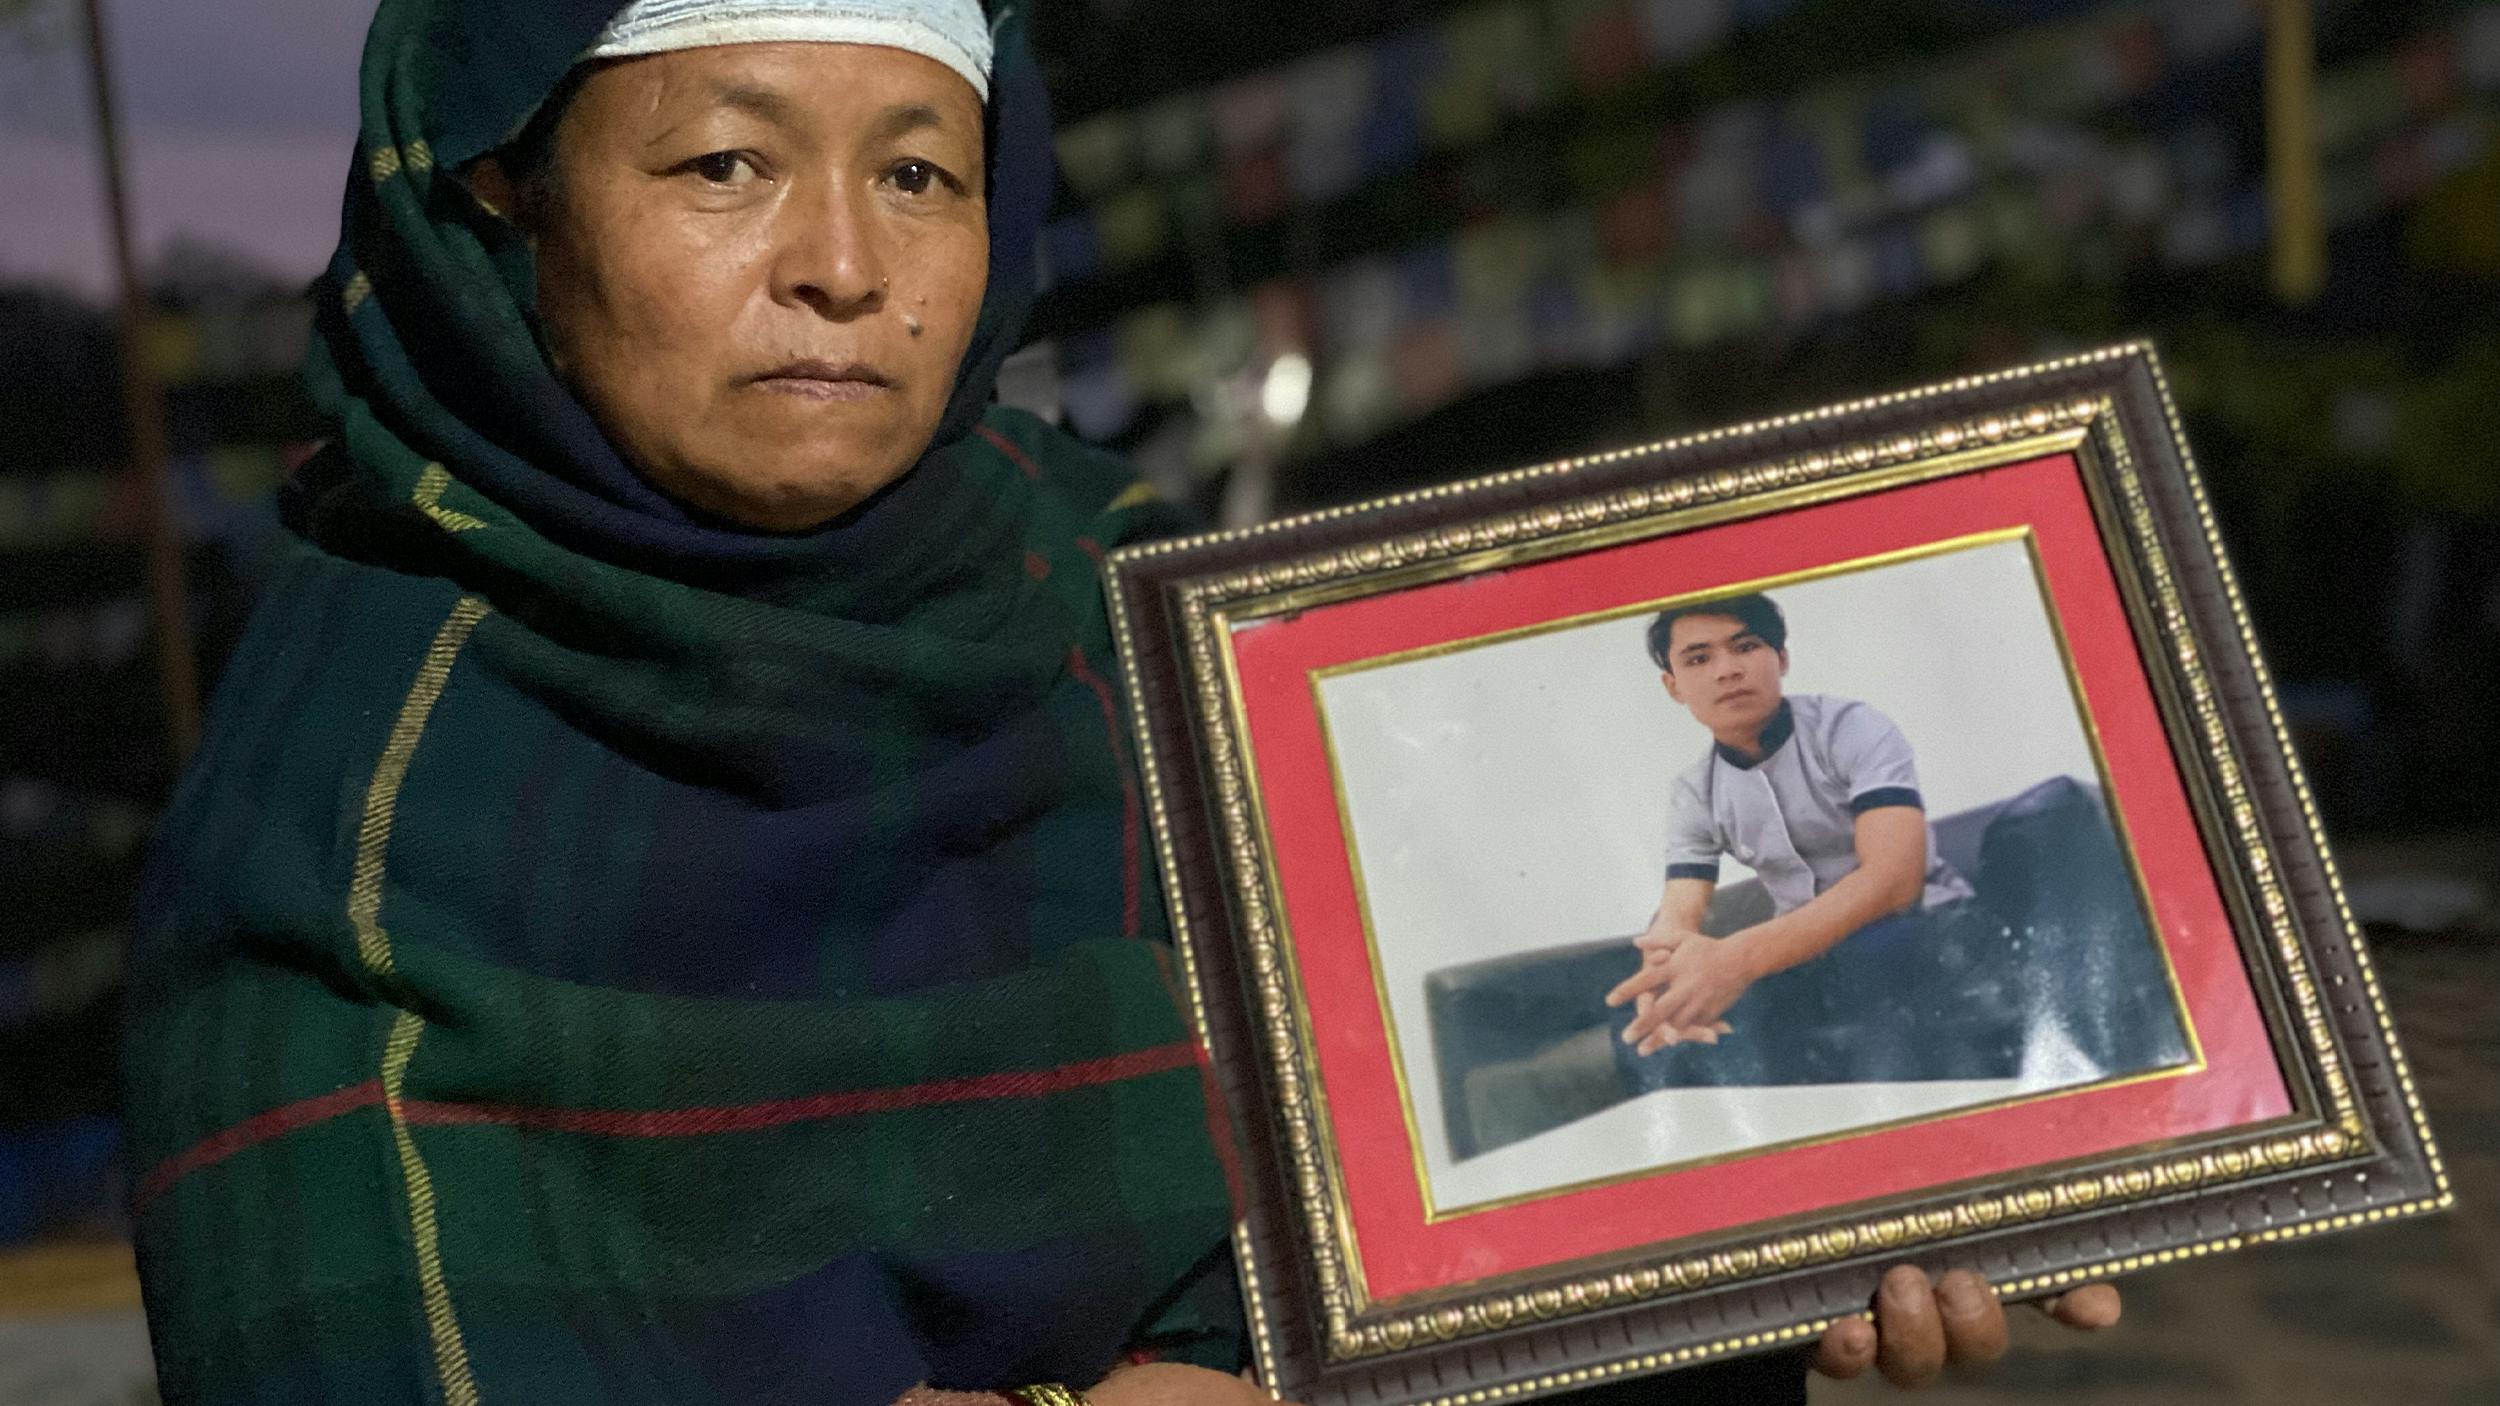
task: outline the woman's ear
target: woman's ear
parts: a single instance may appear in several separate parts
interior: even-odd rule
[[[467,187],[472,196],[487,213],[524,228],[519,193],[510,175],[496,155],[488,154],[471,163],[465,173]]]

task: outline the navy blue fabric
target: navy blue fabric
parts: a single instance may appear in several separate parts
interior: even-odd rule
[[[856,1399],[884,1406],[929,1377],[929,1365],[913,1350],[911,1325],[897,1309],[897,1289],[888,1271],[868,1257],[848,1257],[725,1307],[707,1300],[675,1317],[668,1338],[688,1357],[716,1398],[749,1406],[824,1402],[835,1383],[856,1394]],[[840,1325],[840,1332],[791,1333],[791,1324]]]
[[[1908,787],[1883,787],[1870,790],[1852,798],[1847,807],[1853,815],[1862,815],[1873,810],[1891,807],[1907,807],[1923,810],[1923,800],[1918,790]]]

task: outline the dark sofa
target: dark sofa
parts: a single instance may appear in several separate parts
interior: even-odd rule
[[[2187,1051],[2164,968],[2097,789],[2059,776],[2001,802],[1935,820],[1936,843],[1947,861],[1971,880],[2020,959],[2010,988],[2001,980],[1991,1000],[2012,1003],[2027,1028],[2054,1021],[2070,1053],[2109,1075],[2183,1061]],[[1425,981],[1430,1034],[1451,1156],[1461,1160],[1592,1114],[1660,1085],[1659,1066],[1642,1067],[1613,1038],[1627,1014],[1603,1006],[1603,993],[1638,967],[1638,954],[1625,935],[1435,970]],[[1905,1040],[1928,1053],[1877,1078],[2005,1077],[2017,1071],[1958,1053],[1952,1030],[1885,1028],[1818,1030],[1825,1041]],[[1711,905],[1703,930],[1722,936],[1771,916],[1769,899],[1757,880],[1721,887]],[[1805,1083],[1840,1077],[1808,1062],[1786,1074],[1731,1079],[1694,1077],[1690,1082]],[[1668,1051],[1694,1070],[1708,1069],[1708,1050]]]

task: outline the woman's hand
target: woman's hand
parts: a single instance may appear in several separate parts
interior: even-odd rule
[[[2005,1354],[2009,1341],[2003,1308],[1994,1290],[1977,1273],[1955,1269],[1933,1283],[1924,1272],[1906,1264],[1888,1272],[1876,1298],[1874,1322],[1852,1317],[1833,1324],[1821,1338],[1814,1359],[1815,1370],[1836,1379],[1854,1378],[1873,1365],[1894,1385],[1907,1388],[1928,1385],[1950,1364],[1985,1364]],[[2118,1289],[2102,1283],[2077,1289],[2039,1304],[2050,1317],[2072,1328],[2097,1331],[2114,1325],[2122,1314]]]
[[[1277,1406],[1277,1400],[1265,1390],[1240,1377],[1189,1366],[1155,1363],[1122,1368],[1084,1393],[1093,1406]]]

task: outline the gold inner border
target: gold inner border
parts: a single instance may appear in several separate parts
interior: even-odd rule
[[[1311,689],[1357,899],[1359,921],[1394,1066],[1393,1072],[1429,1224],[1632,1180],[1811,1146],[2097,1090],[2188,1076],[2207,1068],[2204,1046],[2188,1006],[2113,784],[2101,731],[2084,695],[2082,682],[2030,526],[1989,530],[1816,567],[1692,590],[1312,670]],[[2188,1051],[2181,1062],[2080,1083],[2015,1093],[1931,1113],[1907,1115],[1695,1158],[1659,1163],[1454,1206],[1441,1206],[1431,1181],[1399,1028],[1391,1004],[1353,820],[1322,685],[1340,678],[1658,611],[1691,601],[1779,588],[2019,542],[2060,662],[2060,667],[2127,870],[2139,912],[2161,958],[2172,1008]]]
[[[1976,1197],[1948,1207],[1828,1227],[1722,1252],[1706,1261],[1668,1261],[1527,1292],[1361,1323],[1324,1214],[1310,1214],[1326,1183],[1313,1174],[1307,1100],[1279,1103],[1279,1121],[1296,1174],[1291,1189],[1305,1217],[1304,1247],[1323,1320],[1322,1354],[1340,1362],[1701,1286],[1734,1275],[1888,1251],[1933,1238],[2368,1155],[2369,1133],[2340,1077],[2333,1126]],[[1125,681],[1141,697],[1140,648],[1124,601],[1126,569],[1133,563],[1222,541],[1248,540],[1374,511],[1426,503],[1615,463],[1992,387],[2014,387],[2075,368],[2131,360],[2147,367],[2187,479],[2192,502],[2327,886],[2417,1141],[2433,1178],[2433,1195],[2289,1226],[2218,1236],[2173,1249],[2082,1264],[2001,1285],[2011,1295],[2039,1292],[2110,1272],[2443,1209],[2455,1201],[2407,1063],[2395,1045],[2384,997],[2326,849],[2323,827],[2291,742],[2158,361],[2146,343],[2130,343],[2025,367],[1288,518],[1244,530],[1142,544],[1112,554],[1106,580]],[[2133,472],[2109,401],[2080,398],[1972,419],[1525,513],[1491,523],[1406,534],[1390,541],[1177,586],[1183,684],[1193,686],[1204,767],[1217,792],[1216,821],[1239,879],[1244,811],[1222,712],[1207,604],[1217,588],[1263,590],[1368,568],[1432,548],[1463,549],[1472,535],[1511,536],[1759,492],[1792,480],[1871,470],[1875,465],[2095,420],[2120,450],[2114,464]],[[1736,1352],[1821,1331],[1830,1319],[1771,1334],[1746,1334],[1543,1378],[1437,1397],[1421,1406],[1493,1401]],[[1285,975],[1248,925],[1239,929],[1257,984],[1253,1029],[1279,1086],[1295,1076]],[[2272,932],[2313,1058],[2341,1075],[2340,1054],[2288,921],[2288,908]],[[1149,735],[1139,750],[1160,861],[1172,871],[1177,851],[1159,747]],[[1203,1041],[1212,1029],[1193,947],[1193,916],[1178,885],[1167,888],[1195,1026]],[[2186,670],[2202,673],[2181,609],[2164,563],[2171,627],[2163,653]],[[2207,741],[2221,746],[2213,761],[2244,800],[2247,792],[2213,706],[2195,718]],[[2160,551],[2140,484],[2133,484],[2126,534],[2142,551]],[[1245,1225],[1237,1237],[1244,1296],[1264,1307],[1264,1281]],[[1278,1381],[1280,1361],[1263,1312],[1253,1312],[1254,1347],[1264,1379]],[[2254,835],[2254,807],[2242,804],[2227,815],[2241,838]],[[2270,859],[2250,867],[2280,894]]]

